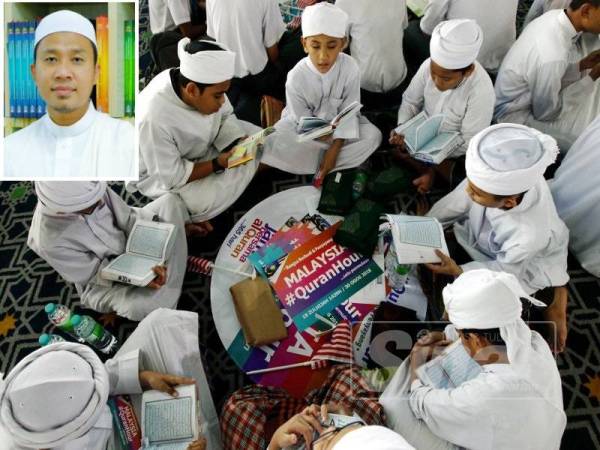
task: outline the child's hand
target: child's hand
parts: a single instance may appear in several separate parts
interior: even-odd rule
[[[425,264],[425,266],[433,272],[437,274],[443,274],[457,277],[458,276],[463,273],[463,269],[450,257],[445,254],[439,250],[435,250],[436,255],[441,259],[441,263],[431,264]]]
[[[156,276],[147,286],[153,289],[159,289],[166,283],[167,279],[167,270],[166,266],[154,266],[153,270]]]
[[[196,236],[203,237],[214,230],[214,228],[208,220],[203,222],[193,223],[189,223],[185,224],[185,232],[187,237]]]
[[[207,442],[205,438],[204,437],[200,437],[200,438],[194,441],[188,446],[187,450],[206,450],[207,448]]]
[[[313,431],[315,430],[321,433],[323,428],[320,422],[320,409],[318,405],[313,404],[294,416],[278,428],[273,435],[271,441],[268,446],[269,450],[277,450],[292,446],[299,442],[301,436],[304,440],[307,449],[311,447],[313,436]]]
[[[329,148],[325,153],[322,161],[319,170],[321,174],[321,178],[324,179],[330,171],[331,171],[335,168],[339,151],[338,149],[334,148]]]
[[[216,158],[219,164],[222,168],[227,168],[228,166],[228,160],[232,155],[234,151],[234,147],[228,151],[218,154],[220,155]]]
[[[591,53],[585,57],[580,61],[580,71],[582,71],[594,68],[597,64],[600,64],[600,50],[596,50]]]
[[[432,168],[428,168],[424,174],[413,180],[413,184],[417,190],[421,194],[425,194],[429,193],[433,185],[435,177],[435,173]]]
[[[173,397],[177,397],[178,393],[174,388],[179,385],[184,385],[195,384],[194,378],[171,375],[150,371],[143,371],[139,373],[139,378],[140,384],[143,390],[150,390],[152,389],[167,393]]]
[[[393,129],[390,133],[389,142],[392,145],[400,147],[404,147],[404,135],[398,134]]]

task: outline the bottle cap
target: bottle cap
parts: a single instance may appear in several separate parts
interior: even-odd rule
[[[50,341],[51,338],[49,334],[45,333],[41,335],[40,335],[38,339],[39,344],[42,346],[48,345]]]
[[[75,327],[79,325],[82,319],[80,315],[75,314],[71,316],[71,324]]]
[[[53,303],[47,303],[45,307],[45,311],[47,314],[51,314],[56,309],[56,305]]]

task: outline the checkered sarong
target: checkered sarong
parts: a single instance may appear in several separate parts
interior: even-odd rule
[[[383,407],[377,402],[379,395],[360,374],[358,366],[334,366],[330,371],[327,379],[321,387],[312,391],[301,399],[291,397],[285,390],[279,388],[255,385],[245,387],[233,393],[224,406],[220,421],[224,450],[265,450],[273,432],[282,424],[311,404],[321,404],[331,402],[338,402],[355,412],[369,425],[385,425],[385,418]]]

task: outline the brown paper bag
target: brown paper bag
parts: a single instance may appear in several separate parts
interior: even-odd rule
[[[247,345],[258,346],[269,344],[287,337],[287,332],[282,315],[267,281],[262,278],[258,277],[254,279],[246,279],[230,287],[230,291],[233,297],[236,314],[243,330]]]

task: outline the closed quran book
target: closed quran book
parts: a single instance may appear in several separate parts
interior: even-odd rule
[[[98,110],[107,113],[109,112],[109,69],[108,64],[109,60],[108,33],[108,17],[104,16],[98,16],[96,19],[96,34],[98,54],[98,58],[100,69],[96,92],[96,105]]]
[[[37,88],[31,74],[27,74],[26,83],[28,114],[28,118],[37,118],[36,95]],[[26,59],[29,64],[33,63],[34,57],[34,42],[36,22],[33,20],[27,22],[26,45]]]
[[[24,48],[24,22],[16,22],[15,25],[15,89],[15,118],[24,118],[24,81],[25,71],[23,70],[25,65],[25,58],[23,54]]]
[[[8,26],[7,42],[8,50],[9,85],[10,87],[9,94],[9,114],[11,118],[16,117],[16,41],[16,37],[15,33],[16,27],[16,22],[10,22]]]
[[[120,450],[139,450],[142,446],[142,432],[129,395],[110,396],[107,403],[111,411],[114,427],[117,437],[116,443],[120,448]]]
[[[126,20],[124,23],[124,51],[125,49],[124,58],[124,87],[125,93],[124,97],[125,103],[125,116],[130,117],[134,116],[135,80],[135,49],[134,26],[134,20]]]

